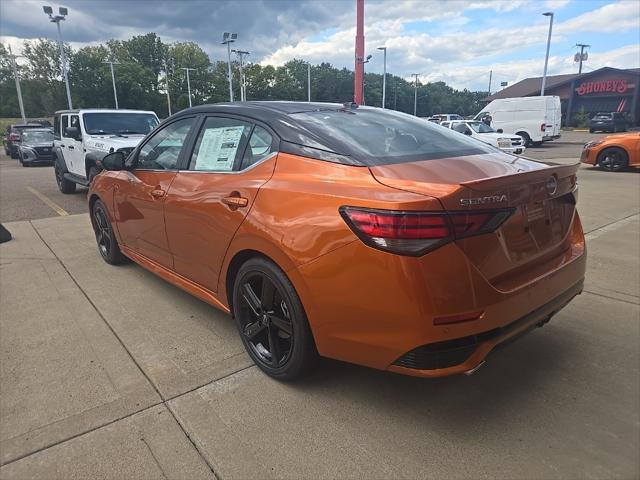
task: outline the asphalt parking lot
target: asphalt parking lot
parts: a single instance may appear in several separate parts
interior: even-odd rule
[[[117,267],[106,265],[98,254],[86,210],[86,191],[67,196],[58,192],[51,167],[24,168],[4,155],[0,159],[0,220],[15,237],[0,247],[0,478],[208,478],[231,479],[262,478],[545,478],[639,478],[640,467],[640,170],[609,174],[583,165],[579,172],[579,210],[587,236],[588,268],[585,291],[545,326],[489,358],[487,364],[474,375],[431,380],[412,378],[326,360],[311,377],[295,384],[282,384],[263,375],[245,355],[232,319],[133,264]],[[588,133],[568,132],[561,142],[527,150],[527,156],[564,163],[576,162]]]

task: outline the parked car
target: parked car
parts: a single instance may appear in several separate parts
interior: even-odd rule
[[[596,165],[603,170],[612,171],[620,171],[630,167],[636,167],[640,166],[640,132],[628,132],[630,133],[606,136],[597,140],[591,141],[584,145],[581,156],[581,162],[592,165]]]
[[[502,133],[498,133],[492,128],[481,121],[471,120],[442,122],[441,121],[440,125],[476,139],[485,143],[493,146],[507,153],[519,155],[523,153],[526,149],[522,137],[518,136],[512,136]]]
[[[463,135],[400,112],[344,104],[296,102],[245,102],[188,108],[164,121],[128,155],[116,151],[101,160],[105,169],[90,185],[88,199],[98,250],[105,261],[114,265],[128,258],[234,317],[244,346],[255,363],[269,375],[286,380],[304,373],[319,355],[409,375],[432,377],[475,371],[495,346],[545,323],[582,290],[585,268],[585,241],[576,206],[576,165],[550,165],[509,155]]]
[[[22,132],[20,146],[18,147],[20,163],[24,166],[28,166],[36,164],[53,164],[53,144],[54,138],[51,128],[34,128],[32,129],[27,129]]]
[[[14,124],[7,126],[7,131],[4,148],[5,150],[5,154],[15,159],[19,158],[19,153],[18,148],[20,144],[22,131],[33,128],[40,129],[44,127],[39,123],[28,123],[26,124]]]
[[[54,168],[56,181],[61,192],[66,194],[75,192],[77,185],[88,186],[96,175],[101,171],[100,160],[107,154],[117,150],[131,151],[160,121],[154,112],[138,110],[82,109],[80,110],[63,110],[56,112],[54,119]]]
[[[438,114],[428,118],[432,121],[435,121],[436,123],[440,123],[444,121],[463,120],[463,117],[457,114]]]
[[[518,135],[524,139],[527,147],[532,145],[539,146],[544,142],[560,138],[561,118],[561,104],[559,96],[538,96],[536,97],[524,97],[497,99],[492,101],[477,114],[474,119],[483,121],[494,128],[497,132]]]
[[[619,132],[626,132],[626,121],[622,112],[612,112],[604,113],[598,112],[590,121],[590,126],[589,130],[591,134],[597,131],[608,132],[614,133]]]

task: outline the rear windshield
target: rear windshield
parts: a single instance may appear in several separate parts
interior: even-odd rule
[[[372,166],[420,160],[425,160],[482,154],[495,152],[492,148],[476,140],[463,136],[456,132],[407,114],[387,110],[359,108],[355,109],[316,111],[290,114],[300,125],[324,140],[334,153],[351,156],[366,166]]]
[[[25,143],[52,143],[54,139],[52,131],[32,130],[26,130],[22,135],[22,141]]]
[[[147,134],[157,126],[158,121],[154,115],[142,113],[84,113],[83,118],[86,133],[93,135],[114,135],[137,134]]]

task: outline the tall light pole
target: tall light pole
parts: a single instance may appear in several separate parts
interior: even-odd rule
[[[190,86],[190,78],[189,71],[194,71],[198,69],[193,68],[183,67],[180,69],[185,70],[186,74],[186,76],[188,91],[189,107],[192,107],[191,91]]]
[[[410,74],[415,77],[414,86],[414,116],[417,116],[417,85],[419,73],[415,73],[414,74]]]
[[[365,86],[366,84],[365,79],[365,75],[364,64],[369,63],[372,57],[371,53],[370,55],[367,55],[365,59],[360,62],[362,66],[361,68],[362,76],[361,96],[362,98],[362,105],[366,105],[365,98]]]
[[[14,75],[16,87],[19,106],[23,123],[26,123],[26,118],[24,108],[22,95],[17,65],[16,62],[17,55],[13,55],[11,49],[11,45],[8,46],[9,52],[9,57]]]
[[[491,92],[492,76],[492,70],[490,70],[489,82],[488,91],[488,97],[491,96]]]
[[[364,0],[356,0],[356,26],[355,49],[354,94],[354,103],[359,104],[363,104],[364,69],[364,54],[365,48],[364,25]]]
[[[311,64],[307,62],[307,92],[308,102],[311,102]]]
[[[383,78],[382,99],[382,106],[383,110],[385,108],[386,92],[386,64],[387,48],[386,46],[384,47],[380,47],[376,48],[383,51]]]
[[[223,36],[223,40],[220,44],[226,44],[228,52],[228,72],[229,94],[230,102],[233,102],[233,91],[232,80],[231,57],[231,50],[230,46],[237,38],[237,33],[224,32]]]
[[[165,59],[164,63],[165,77],[166,87],[166,91],[168,110],[168,116],[172,116],[171,105],[170,95],[169,88],[169,74],[167,64]]]
[[[64,21],[66,16],[68,15],[68,9],[64,7],[59,7],[59,14],[54,16],[52,7],[48,6],[43,6],[44,13],[48,15],[51,22],[56,23],[57,27],[59,48],[60,50],[62,74],[64,79],[69,109],[73,109],[67,73],[66,60],[60,26],[60,21]]]
[[[251,53],[247,51],[233,49],[232,52],[236,53],[239,58],[239,66],[240,82],[240,86],[241,102],[246,102],[246,84],[243,69],[243,64],[244,66],[243,60],[245,55],[249,55]]]
[[[579,61],[579,70],[578,74],[582,74],[582,69],[583,61],[587,60],[588,56],[589,55],[584,53],[584,49],[590,47],[590,45],[584,44],[576,44],[576,47],[580,47],[580,53],[575,55],[578,57]]]
[[[550,18],[547,43],[545,60],[544,67],[542,82],[540,96],[544,96],[545,91],[547,71],[551,39],[554,14],[553,12],[546,12],[542,15],[550,17]]]
[[[119,64],[121,63],[116,61],[116,62],[110,60],[108,61],[104,61],[101,63],[105,64],[109,64],[110,66],[112,81],[113,89],[115,104],[115,109],[119,109],[117,93],[115,78],[113,65],[115,64]]]

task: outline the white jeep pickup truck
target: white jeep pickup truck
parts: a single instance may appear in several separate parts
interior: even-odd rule
[[[101,171],[99,162],[107,154],[118,150],[125,151],[132,151],[146,135],[158,125],[159,119],[153,111],[132,110],[88,109],[62,110],[55,113],[54,120],[54,168],[57,184],[62,193],[74,193],[77,185],[88,186],[93,178]]]

